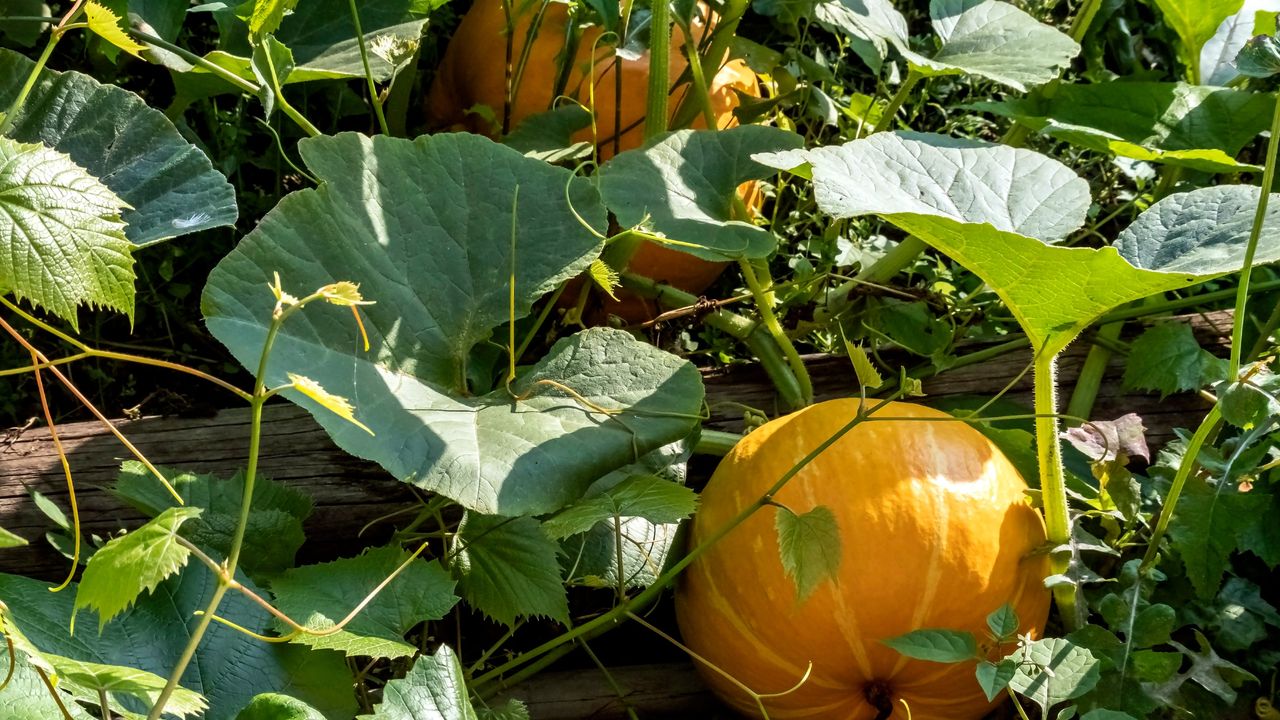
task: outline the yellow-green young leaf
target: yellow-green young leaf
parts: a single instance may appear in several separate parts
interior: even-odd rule
[[[90,1],[85,4],[85,9],[88,27],[94,33],[114,46],[135,56],[141,58],[140,51],[145,50],[146,47],[130,38],[123,28],[120,17],[107,8],[97,3]]]
[[[593,260],[589,269],[589,274],[592,280],[612,298],[618,300],[615,290],[619,284],[620,278],[619,273],[600,258]]]
[[[287,11],[292,10],[297,4],[297,0],[255,0],[253,10],[248,22],[250,33],[255,37],[260,37],[266,34],[273,33],[278,29]]]
[[[189,550],[178,542],[178,530],[184,522],[201,515],[200,508],[177,507],[168,509],[138,529],[108,542],[94,554],[87,564],[76,593],[72,619],[74,626],[74,614],[83,608],[97,610],[99,617],[99,631],[113,617],[128,608],[144,592],[153,591],[159,583],[185,565],[189,557]]]
[[[93,663],[55,655],[45,654],[44,658],[51,664],[60,681],[60,687],[80,699],[94,703],[98,702],[98,691],[104,691],[112,695],[124,695],[140,699],[148,706],[153,705],[166,685],[166,678],[146,671],[124,666]],[[166,713],[184,717],[200,715],[207,709],[208,703],[202,695],[179,686],[169,698],[165,707]]]
[[[846,339],[845,344],[846,350],[854,369],[857,378],[861,386],[870,390],[879,388],[883,383],[883,379],[866,352],[862,346],[851,342]]]
[[[0,549],[6,549],[16,547],[24,546],[28,544],[27,540],[3,528],[0,528]]]
[[[287,373],[294,389],[336,415],[348,421],[371,435],[375,433],[354,417],[354,408],[346,398],[329,393],[317,382],[308,378],[292,373]]]
[[[1222,22],[1239,10],[1244,0],[1154,0],[1163,14],[1165,22],[1178,34],[1183,44],[1180,55],[1184,60],[1198,64],[1201,50],[1207,41],[1212,38]],[[1191,81],[1199,81],[1194,76]]]
[[[107,187],[76,164],[68,156],[39,144],[26,144],[0,136],[0,293],[11,293],[67,321],[78,331],[77,309],[80,305],[103,306],[124,312],[132,319],[134,300],[132,244],[126,239],[121,214],[128,206]]]
[[[784,570],[795,583],[798,601],[803,602],[822,581],[835,578],[842,560],[842,549],[838,524],[833,512],[827,506],[817,506],[805,513],[797,514],[786,508],[779,507],[775,519],[778,535],[779,549]]]

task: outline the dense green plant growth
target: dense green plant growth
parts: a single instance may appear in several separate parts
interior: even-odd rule
[[[877,401],[923,395],[920,380],[1021,350],[1031,357],[1033,407],[989,396],[948,408],[992,437],[1026,476],[1047,525],[1056,611],[1046,637],[1019,637],[1011,608],[990,608],[989,637],[930,627],[885,642],[911,659],[974,664],[974,683],[1027,718],[1268,717],[1280,627],[1276,606],[1280,309],[1280,207],[1272,206],[1280,116],[1272,75],[1280,71],[1276,11],[1267,0],[1088,0],[1069,4],[981,0],[571,4],[571,38],[600,25],[606,67],[650,52],[645,144],[596,163],[590,107],[550,106],[497,140],[423,126],[421,107],[454,17],[467,8],[424,0],[253,0],[240,4],[5,0],[0,17],[0,415],[44,424],[56,445],[63,413],[101,419],[130,456],[111,491],[151,520],[89,543],[80,531],[73,463],[64,462],[67,508],[36,496],[69,563],[60,585],[0,574],[1,712],[12,718],[524,718],[526,709],[495,694],[567,655],[629,620],[639,620],[707,548],[757,512],[801,516],[772,499],[805,465],[857,425],[876,422]],[[710,412],[698,366],[758,362],[778,391],[776,408],[735,407],[748,424],[815,401],[806,351],[848,356],[847,394],[876,399],[700,545],[679,547],[675,528],[698,510],[686,465],[692,454],[722,454],[738,437],[702,427]],[[421,502],[390,518],[391,540],[324,564],[297,566],[312,499],[258,471],[264,406],[278,396],[308,409],[337,445],[419,490]],[[164,372],[202,383],[201,404],[249,406],[249,463],[230,479],[152,465],[108,419],[145,397]],[[1123,355],[1122,391],[1200,394],[1205,411],[1165,447],[1148,447],[1141,417],[1093,411],[1109,360]],[[731,268],[704,297],[628,266],[643,242]],[[743,58],[758,76],[763,97],[740,96],[732,130],[689,129],[711,106],[706,82],[727,58]],[[790,533],[777,550],[808,593],[835,573],[821,533]],[[1225,358],[1209,352],[1173,312],[1231,308]],[[683,74],[667,68],[669,42],[705,11],[719,15]],[[651,322],[630,325],[601,300],[629,293],[666,312]],[[1057,360],[1074,343],[1090,347],[1075,385],[1060,388]],[[497,640],[483,648],[442,628],[463,611]],[[172,341],[152,354],[124,341],[134,327]],[[758,214],[738,191],[752,181],[768,196]],[[0,547],[44,542],[0,530]],[[747,688],[765,713],[765,688]]]

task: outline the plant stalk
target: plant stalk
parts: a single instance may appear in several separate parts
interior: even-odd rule
[[[1057,355],[1039,351],[1035,361],[1035,381],[1034,400],[1036,445],[1039,465],[1041,495],[1049,545],[1055,548],[1071,544],[1071,523],[1068,510],[1064,468],[1062,460],[1057,409]],[[1055,600],[1068,631],[1076,629],[1080,624],[1076,603],[1077,587],[1071,584],[1059,584],[1053,589]],[[1051,574],[1056,575],[1064,574],[1069,570],[1071,558],[1055,551],[1051,556]]]
[[[670,4],[669,0],[658,0],[651,5],[651,44],[650,48],[649,81],[647,90],[646,113],[644,135],[646,141],[667,131],[669,116],[669,72],[671,29]]]
[[[763,285],[757,277],[750,261],[743,259],[738,262],[744,278],[752,294],[763,324],[777,345],[781,348],[796,379],[800,386],[800,396],[801,406],[806,406],[812,403],[813,399],[812,383],[802,358],[782,327],[773,309],[775,298],[772,289]]]
[[[887,130],[893,123],[897,113],[915,86],[923,78],[918,72],[911,71],[890,100],[888,105],[884,109],[871,134],[873,134]]]
[[[52,33],[44,49],[21,89],[0,120],[0,136],[4,136],[11,128],[15,117],[20,112],[48,61],[61,36],[61,32],[55,29]]]
[[[1267,210],[1275,175],[1278,145],[1277,136],[1280,132],[1280,102],[1278,102],[1273,114],[1259,199],[1248,242],[1236,296],[1231,348],[1227,379],[1234,381],[1239,375],[1243,345],[1243,334],[1252,268],[1257,246]]]
[[[1198,457],[1201,449],[1210,436],[1215,433],[1222,420],[1220,406],[1215,404],[1206,415],[1188,443],[1153,531],[1140,567],[1144,570],[1153,566],[1158,556],[1160,543],[1166,533],[1180,495],[1189,477],[1198,465]]]
[[[367,82],[371,102],[382,134],[389,135],[390,133],[380,97],[378,92],[369,61],[367,47],[362,29],[356,0],[349,0],[349,7],[354,27],[365,78]]]

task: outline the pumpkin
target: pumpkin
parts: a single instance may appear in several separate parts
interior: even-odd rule
[[[871,420],[857,426],[805,467],[774,498],[797,515],[825,505],[837,518],[842,558],[835,576],[818,584],[807,598],[800,599],[780,560],[774,508],[759,510],[690,565],[676,590],[677,621],[688,647],[759,694],[777,693],[797,685],[812,661],[812,674],[794,692],[762,700],[772,719],[871,720],[878,717],[907,718],[901,699],[908,703],[913,720],[978,720],[993,708],[977,684],[972,663],[942,664],[909,659],[880,642],[922,628],[965,630],[985,638],[987,614],[1009,602],[1017,612],[1023,633],[1042,633],[1051,598],[1042,581],[1048,573],[1048,558],[1037,552],[1047,537],[1040,514],[1026,502],[1024,482],[1006,457],[979,431],[938,411],[912,404],[893,402],[876,412],[887,420]],[[689,541],[695,546],[752,503],[807,454],[856,416],[858,400],[833,400],[769,422],[745,436],[724,459],[703,491]],[[710,687],[735,708],[753,717],[759,713],[751,697],[716,672],[699,666]]]
[[[500,125],[503,119],[506,96],[506,17],[501,0],[477,0],[464,16],[446,50],[428,97],[428,120],[433,127],[462,129],[483,134],[495,134],[493,123],[479,114],[466,112],[476,105],[489,106]],[[602,161],[614,155],[615,113],[622,129],[616,147],[622,151],[642,146],[649,65],[647,53],[638,59],[622,61],[622,103],[616,103],[613,49],[606,42],[596,46],[602,30],[593,26],[582,33],[563,94],[589,107],[592,101],[588,80],[593,80],[599,155]],[[560,60],[570,20],[567,3],[549,2],[530,50],[508,117],[511,129],[527,116],[549,110],[554,104]],[[704,291],[723,271],[725,264],[708,261],[646,242],[635,253],[628,267],[636,272],[695,294]],[[719,129],[737,125],[733,112],[740,102],[739,93],[759,97],[757,77],[740,59],[725,63],[709,84],[712,108]],[[529,28],[541,5],[537,0],[510,0],[515,23],[512,46],[513,66],[519,59],[527,42]],[[654,316],[659,308],[632,296],[621,303],[607,303],[604,310],[634,322]],[[674,81],[687,69],[687,61],[683,51],[684,35],[679,26],[673,26],[668,76]],[[745,183],[739,190],[750,213],[757,212],[764,198],[755,183]],[[669,104],[673,115],[690,88],[684,83],[673,90]],[[590,141],[592,132],[589,127],[575,134],[576,141]],[[707,23],[695,22],[692,29],[699,34],[708,32]],[[699,114],[692,127],[706,127],[704,118]]]

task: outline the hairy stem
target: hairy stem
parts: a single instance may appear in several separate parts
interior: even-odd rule
[[[1055,548],[1071,544],[1071,524],[1068,510],[1064,471],[1059,434],[1059,419],[1057,415],[1057,357],[1053,354],[1039,352],[1035,362],[1035,385],[1034,398],[1036,447],[1038,456],[1041,494],[1049,545]],[[1053,589],[1060,614],[1068,630],[1073,630],[1080,625],[1076,604],[1077,587],[1063,583]],[[1056,551],[1051,556],[1051,571],[1055,576],[1066,573],[1070,565],[1070,556]]]

